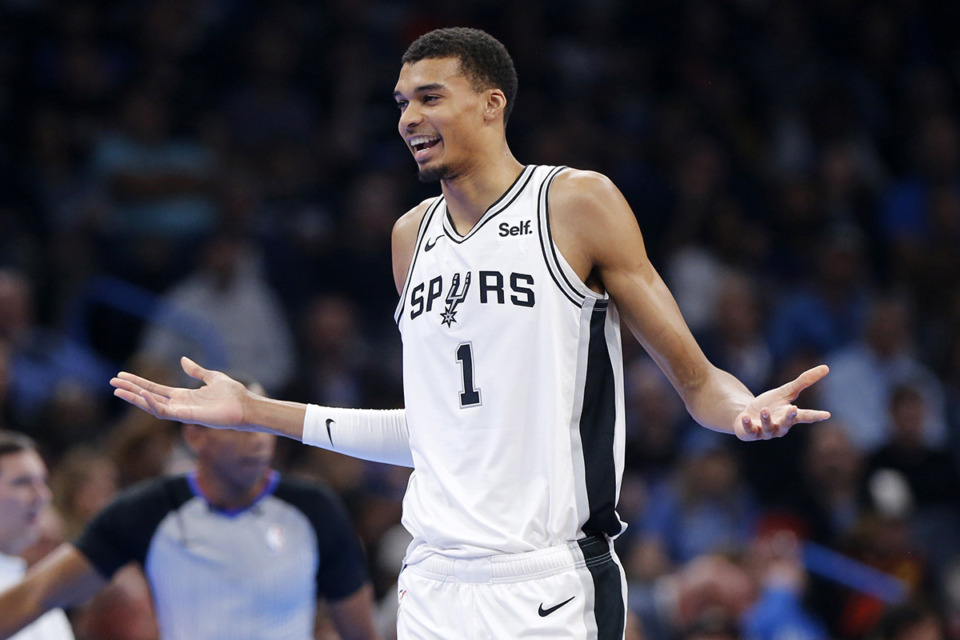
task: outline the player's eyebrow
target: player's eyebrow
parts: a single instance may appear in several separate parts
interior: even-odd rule
[[[414,89],[413,94],[419,94],[427,92],[434,91],[442,89],[447,86],[442,83],[431,83],[419,86]],[[398,98],[403,97],[403,94],[399,91],[394,91],[393,95],[395,99]]]

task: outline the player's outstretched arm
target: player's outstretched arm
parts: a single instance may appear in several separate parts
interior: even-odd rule
[[[222,372],[206,369],[184,356],[180,364],[188,375],[202,382],[200,388],[192,389],[163,385],[128,372],[121,372],[110,381],[115,396],[159,418],[212,427],[252,431],[263,431],[301,440],[306,404],[275,400],[253,393],[242,384]]]
[[[20,630],[52,609],[65,608],[82,603],[96,594],[106,586],[107,582],[96,570],[83,554],[70,544],[63,544],[29,570],[23,580],[0,594],[0,640],[9,638]]]
[[[821,421],[829,417],[829,412],[798,409],[793,403],[801,391],[821,379],[828,371],[827,366],[814,367],[793,381],[755,397],[736,377],[716,367],[706,358],[687,325],[670,291],[649,260],[636,218],[622,194],[608,178],[594,172],[570,171],[558,175],[551,190],[551,231],[561,252],[585,282],[598,284],[609,293],[626,325],[655,361],[681,396],[691,416],[700,424],[711,429],[735,434],[742,440],[759,440],[782,436],[796,423]]]

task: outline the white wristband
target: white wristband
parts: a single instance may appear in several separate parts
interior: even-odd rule
[[[302,443],[366,460],[413,468],[413,461],[409,443],[409,435],[403,409],[381,410],[336,408],[307,404],[303,427]]]

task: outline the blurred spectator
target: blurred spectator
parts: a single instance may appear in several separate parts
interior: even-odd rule
[[[363,332],[360,312],[353,300],[342,294],[317,295],[305,304],[296,339],[301,348],[299,356],[299,374],[293,377],[291,386],[285,391],[284,396],[294,400],[348,407],[366,406],[373,398],[365,398],[373,371],[384,364],[373,359],[374,353]],[[390,390],[383,388],[383,399],[375,403],[375,408],[395,408],[388,403],[400,401],[399,394],[391,397]]]
[[[139,416],[127,410],[119,418],[116,423],[110,426],[104,447],[117,469],[119,488],[126,488],[143,481],[163,476],[168,467],[176,442],[176,426],[169,423],[163,423],[149,415]]]
[[[788,637],[809,640],[826,640],[830,636],[822,620],[805,605],[804,596],[807,586],[807,574],[800,561],[798,541],[789,532],[772,530],[760,536],[738,555],[711,553],[696,556],[669,574],[647,583],[631,583],[629,605],[640,621],[644,638],[649,640],[730,639],[769,640]]]
[[[848,346],[861,336],[871,296],[868,264],[865,260],[863,241],[859,232],[851,227],[818,230],[814,249],[812,247],[811,273],[781,293],[772,307],[770,320],[767,326],[772,353],[779,363],[801,352],[823,355]]]
[[[942,447],[946,441],[945,401],[941,384],[935,374],[916,357],[913,319],[910,306],[902,297],[889,295],[871,302],[861,340],[829,353],[825,362],[832,368],[820,390],[824,408],[848,428],[851,439],[860,450],[866,452],[884,444],[891,435],[889,412],[890,402],[894,390],[898,385],[908,384],[920,390],[926,404],[924,437],[928,444]]]
[[[858,522],[841,547],[848,556],[901,581],[907,598],[930,596],[933,588],[931,569],[926,555],[911,536],[909,506],[901,501],[897,504],[879,505],[876,509],[864,515]],[[831,594],[833,598],[832,617],[828,619],[835,633],[842,638],[860,638],[878,622],[886,607],[885,603],[874,594],[860,592],[847,588]],[[883,497],[875,494],[871,499],[875,503],[883,503]]]
[[[809,539],[832,548],[837,548],[849,535],[868,507],[863,494],[863,486],[865,477],[863,455],[852,443],[846,429],[835,419],[830,422],[815,425],[810,429],[803,447],[800,472],[800,483],[790,502],[792,508],[803,524],[805,536]]]
[[[290,377],[294,366],[293,337],[281,304],[261,271],[255,246],[225,229],[204,243],[196,266],[189,275],[164,294],[159,310],[145,330],[137,357],[177,371],[180,356],[202,353],[204,360],[217,368],[235,371],[263,380],[262,385],[271,392],[281,389]],[[193,384],[185,378],[180,383]]]
[[[960,558],[960,475],[953,456],[945,450],[932,448],[925,440],[925,413],[927,409],[920,391],[911,386],[899,386],[893,390],[889,408],[893,431],[888,441],[870,454],[866,461],[866,475],[868,479],[880,471],[895,472],[901,475],[910,495],[911,512],[910,517],[913,538],[917,546],[925,550],[934,571],[947,566],[949,562]]]
[[[0,430],[0,591],[21,581],[28,563],[18,555],[37,540],[40,534],[41,515],[50,502],[51,493],[47,483],[47,470],[31,439],[19,433]],[[54,609],[24,629],[23,636],[17,635],[18,640],[73,640],[74,636],[63,610]]]
[[[141,571],[137,567],[129,566],[120,571],[112,583],[89,601],[71,609],[70,620],[79,637],[89,640],[155,640],[158,636],[149,587]],[[63,541],[74,541],[96,515],[114,499],[118,489],[118,471],[112,459],[103,452],[90,447],[78,446],[65,454],[54,469],[51,479],[55,507],[63,522]]]
[[[711,314],[712,322],[697,337],[705,353],[715,365],[735,375],[754,393],[760,393],[768,387],[773,370],[773,356],[763,332],[766,313],[759,284],[756,279],[737,269],[719,278],[714,308]]]
[[[244,49],[238,61],[243,67],[238,86],[227,94],[221,108],[235,152],[255,162],[270,154],[278,143],[297,141],[310,145],[317,143],[319,120],[318,105],[305,93],[297,75],[303,60],[304,40],[311,25],[297,21],[298,14],[289,3],[286,11],[277,11],[258,22],[250,24]]]
[[[333,281],[320,286],[325,289],[331,288],[350,297],[358,308],[361,318],[377,327],[387,322],[391,323],[397,300],[396,285],[391,276],[391,234],[397,213],[404,210],[406,190],[402,185],[407,181],[404,175],[382,170],[370,170],[358,174],[351,184],[346,187],[339,236],[341,240],[334,246],[321,264],[327,277]]]
[[[643,547],[651,547],[666,558],[665,567],[679,566],[702,554],[741,551],[749,544],[758,516],[758,506],[752,491],[743,479],[738,461],[731,448],[719,434],[697,430],[687,439],[682,458],[671,481],[663,483],[650,494],[640,525],[639,552],[647,554]]]
[[[107,384],[113,368],[100,360],[96,355],[55,329],[42,327],[36,323],[33,291],[27,274],[13,269],[0,269],[0,342],[5,342],[9,348],[7,374],[9,378],[8,399],[14,422],[25,429],[35,429],[46,408],[67,385],[77,385],[96,403],[108,397],[109,391]]]
[[[852,140],[841,139],[825,144],[819,156],[817,179],[820,200],[829,220],[829,228],[854,229],[863,239],[864,272],[859,275],[884,274],[883,237],[874,221],[877,201],[877,192],[885,177],[876,151],[868,152]]]
[[[757,596],[758,590],[751,577],[735,559],[716,553],[698,556],[679,567],[676,571],[649,581],[630,583],[628,593],[630,610],[636,614],[642,626],[643,636],[649,640],[673,640],[683,638],[688,633],[698,638],[703,631],[710,630],[709,637],[728,638],[742,638],[740,619]]]
[[[50,483],[53,491],[53,503],[63,523],[63,535],[66,540],[74,540],[90,519],[112,500],[118,488],[118,474],[115,464],[104,452],[89,446],[78,446],[62,457],[53,471]]]
[[[947,112],[936,112],[921,115],[911,126],[909,140],[911,147],[907,150],[909,162],[906,174],[892,181],[882,198],[880,221],[893,262],[894,276],[899,282],[914,285],[917,268],[928,249],[951,236],[956,240],[958,231],[952,213],[946,215],[942,208],[951,198],[955,201],[960,195],[960,128],[955,117]],[[943,233],[948,234],[946,238],[938,238]]]
[[[945,626],[943,618],[937,610],[928,604],[917,602],[911,602],[891,607],[885,611],[872,629],[864,636],[866,640],[943,640],[945,636]]]
[[[117,125],[102,132],[91,150],[89,171],[105,198],[106,217],[101,224],[110,259],[109,269],[127,278],[149,284],[151,289],[163,288],[181,273],[181,264],[198,240],[213,229],[217,221],[211,187],[218,160],[198,139],[182,135],[175,130],[174,113],[169,97],[152,88],[136,85],[128,90],[117,106]]]
[[[11,348],[6,340],[0,339],[0,427],[16,427],[10,395],[12,371],[11,354]]]
[[[669,478],[681,460],[685,439],[696,427],[686,411],[680,398],[675,394],[667,378],[655,363],[645,354],[641,354],[625,369],[627,404],[627,437],[625,459],[625,475],[638,475],[648,487],[655,487]]]
[[[803,565],[801,543],[792,530],[774,527],[766,531],[760,530],[751,545],[744,563],[758,586],[759,595],[742,617],[744,637],[754,640],[775,640],[786,637],[810,640],[826,640],[831,637],[824,623],[809,607],[805,601],[805,595],[810,585],[807,572]]]

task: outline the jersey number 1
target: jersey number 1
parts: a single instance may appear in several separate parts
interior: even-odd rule
[[[462,391],[459,396],[460,404],[461,409],[481,404],[480,390],[475,388],[473,352],[471,343],[461,343],[457,349],[456,356],[461,366],[462,380]]]

